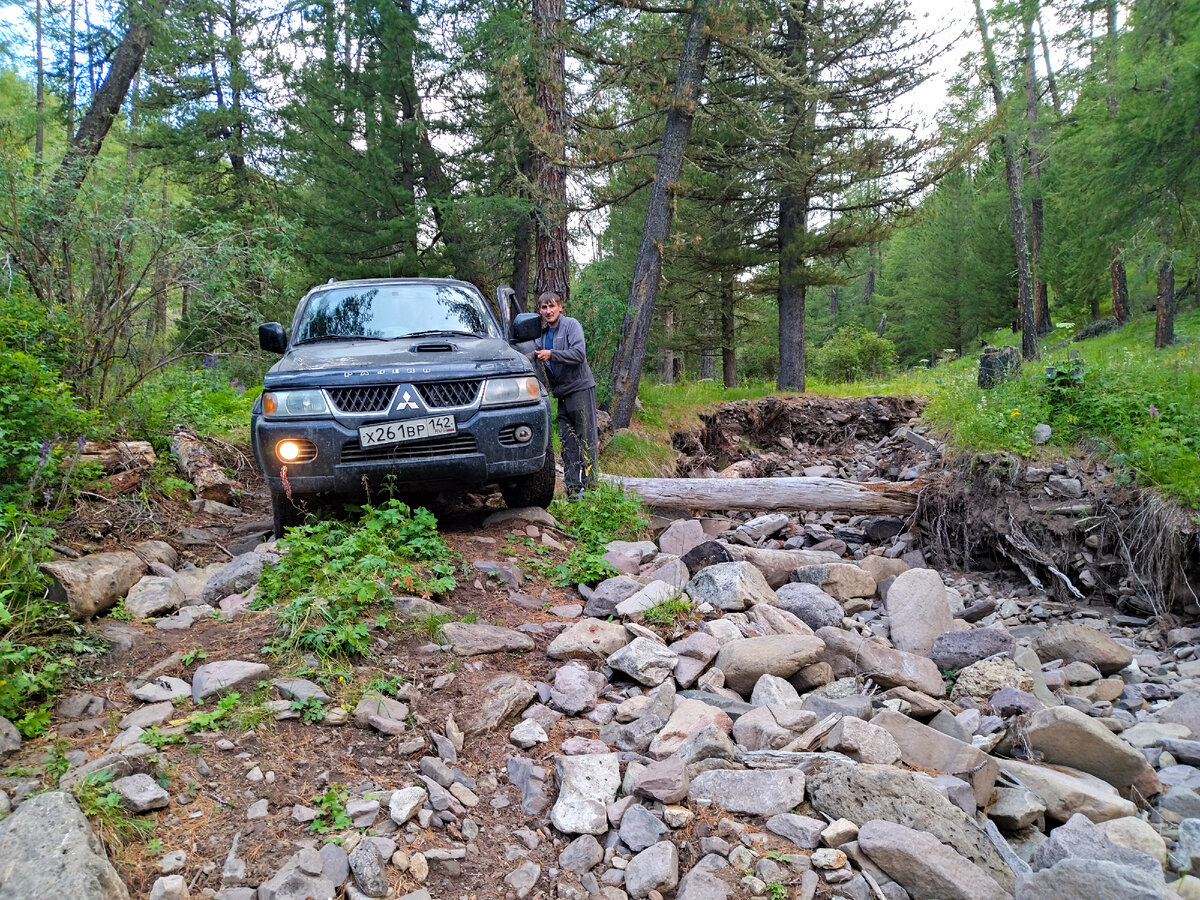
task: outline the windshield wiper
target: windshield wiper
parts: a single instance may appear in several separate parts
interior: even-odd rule
[[[296,346],[327,341],[331,342],[336,341],[340,342],[345,341],[383,341],[389,339],[378,336],[366,335],[348,335],[333,334],[307,338],[296,342]]]
[[[473,332],[461,330],[447,329],[430,329],[401,335],[392,339],[394,340],[437,335],[454,335],[474,337],[479,337],[479,335]]]

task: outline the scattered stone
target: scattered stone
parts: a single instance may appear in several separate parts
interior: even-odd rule
[[[803,566],[796,568],[789,577],[789,581],[815,585],[837,601],[844,602],[850,599],[872,597],[876,592],[877,586],[874,578],[866,571],[856,565],[845,563],[829,563]]]
[[[258,887],[258,900],[295,900],[306,897],[320,897],[331,898],[335,896],[338,887],[324,875],[324,863],[318,851],[310,847],[302,847],[269,879]]]
[[[798,769],[740,771],[728,770],[713,770],[700,773],[692,780],[687,796],[693,801],[707,801],[729,812],[739,812],[751,815],[771,816],[788,812],[804,801],[805,775]]]
[[[721,562],[701,568],[686,585],[686,593],[698,604],[707,603],[718,609],[733,611],[741,610],[759,603],[776,604],[776,595],[761,572],[751,562]]]
[[[816,585],[802,582],[784,584],[777,590],[778,604],[779,608],[790,612],[814,630],[827,626],[840,628],[845,614],[842,605],[836,600]]]
[[[470,656],[506,652],[522,652],[532,650],[536,644],[530,636],[514,630],[486,624],[471,624],[460,622],[447,622],[442,627],[442,631],[453,652],[459,656]]]
[[[624,673],[640,683],[649,686],[658,686],[671,676],[678,659],[677,654],[660,643],[645,637],[638,637],[607,658],[607,663],[610,668]]]
[[[474,707],[464,712],[463,730],[468,736],[490,730],[524,710],[537,696],[537,690],[532,684],[513,674],[505,673],[493,679],[485,685]]]
[[[937,897],[946,900],[1007,900],[1012,895],[981,868],[930,834],[888,821],[872,820],[860,826],[857,843],[870,859],[914,897]]]
[[[141,813],[166,807],[170,801],[170,796],[153,777],[139,773],[116,779],[112,783],[112,789],[120,795],[123,805],[133,813]]]
[[[989,657],[1012,652],[1015,646],[1015,640],[1008,631],[997,628],[980,628],[966,631],[946,631],[936,638],[928,655],[939,668],[945,670],[960,670]]]
[[[559,788],[558,798],[550,814],[552,824],[566,834],[603,834],[608,830],[607,807],[614,799],[621,782],[619,762],[617,753],[569,756],[560,755],[555,757],[555,772]]]
[[[724,673],[725,683],[729,688],[742,694],[748,694],[762,675],[769,674],[784,678],[791,676],[805,666],[817,661],[825,649],[825,644],[817,637],[806,635],[779,635],[731,641],[723,645],[713,664]]]
[[[599,619],[585,618],[562,632],[552,641],[546,651],[546,655],[551,659],[562,660],[577,659],[586,660],[599,658],[605,659],[622,648],[630,639],[623,625],[616,622],[606,622]]]
[[[129,589],[125,599],[125,608],[134,618],[147,618],[178,609],[186,600],[183,590],[177,582],[171,578],[152,575],[148,575],[143,577]]]
[[[193,700],[198,703],[213,695],[227,691],[250,686],[265,678],[269,672],[267,664],[237,660],[227,660],[203,664],[195,672],[192,680],[191,691]]]
[[[668,841],[662,841],[639,853],[630,860],[625,870],[625,888],[629,896],[637,900],[650,897],[651,892],[669,892],[674,890],[679,882],[679,858],[678,851],[674,844]]]
[[[1112,674],[1128,666],[1132,659],[1132,651],[1096,629],[1082,624],[1062,623],[1046,629],[1035,637],[1032,648],[1042,662],[1060,659],[1085,662],[1094,666],[1104,675]]]

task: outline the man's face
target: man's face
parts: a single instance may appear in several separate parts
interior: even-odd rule
[[[562,311],[562,306],[557,300],[542,302],[538,308],[538,312],[545,325],[549,327],[554,327],[557,323]]]

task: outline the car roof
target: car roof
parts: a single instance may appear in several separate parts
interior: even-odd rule
[[[353,287],[372,285],[432,284],[439,284],[463,286],[479,290],[469,282],[450,277],[437,278],[433,277],[378,277],[346,280],[331,280],[325,283],[315,285],[309,289],[308,293],[326,289]]]

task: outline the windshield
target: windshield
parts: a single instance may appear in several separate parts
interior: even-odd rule
[[[467,333],[483,337],[499,337],[499,331],[482,298],[476,292],[454,285],[425,283],[387,284],[338,287],[312,295],[304,307],[300,320],[294,324],[293,343],[301,343],[332,339],[362,338],[387,340],[420,334],[434,334],[448,332]]]

